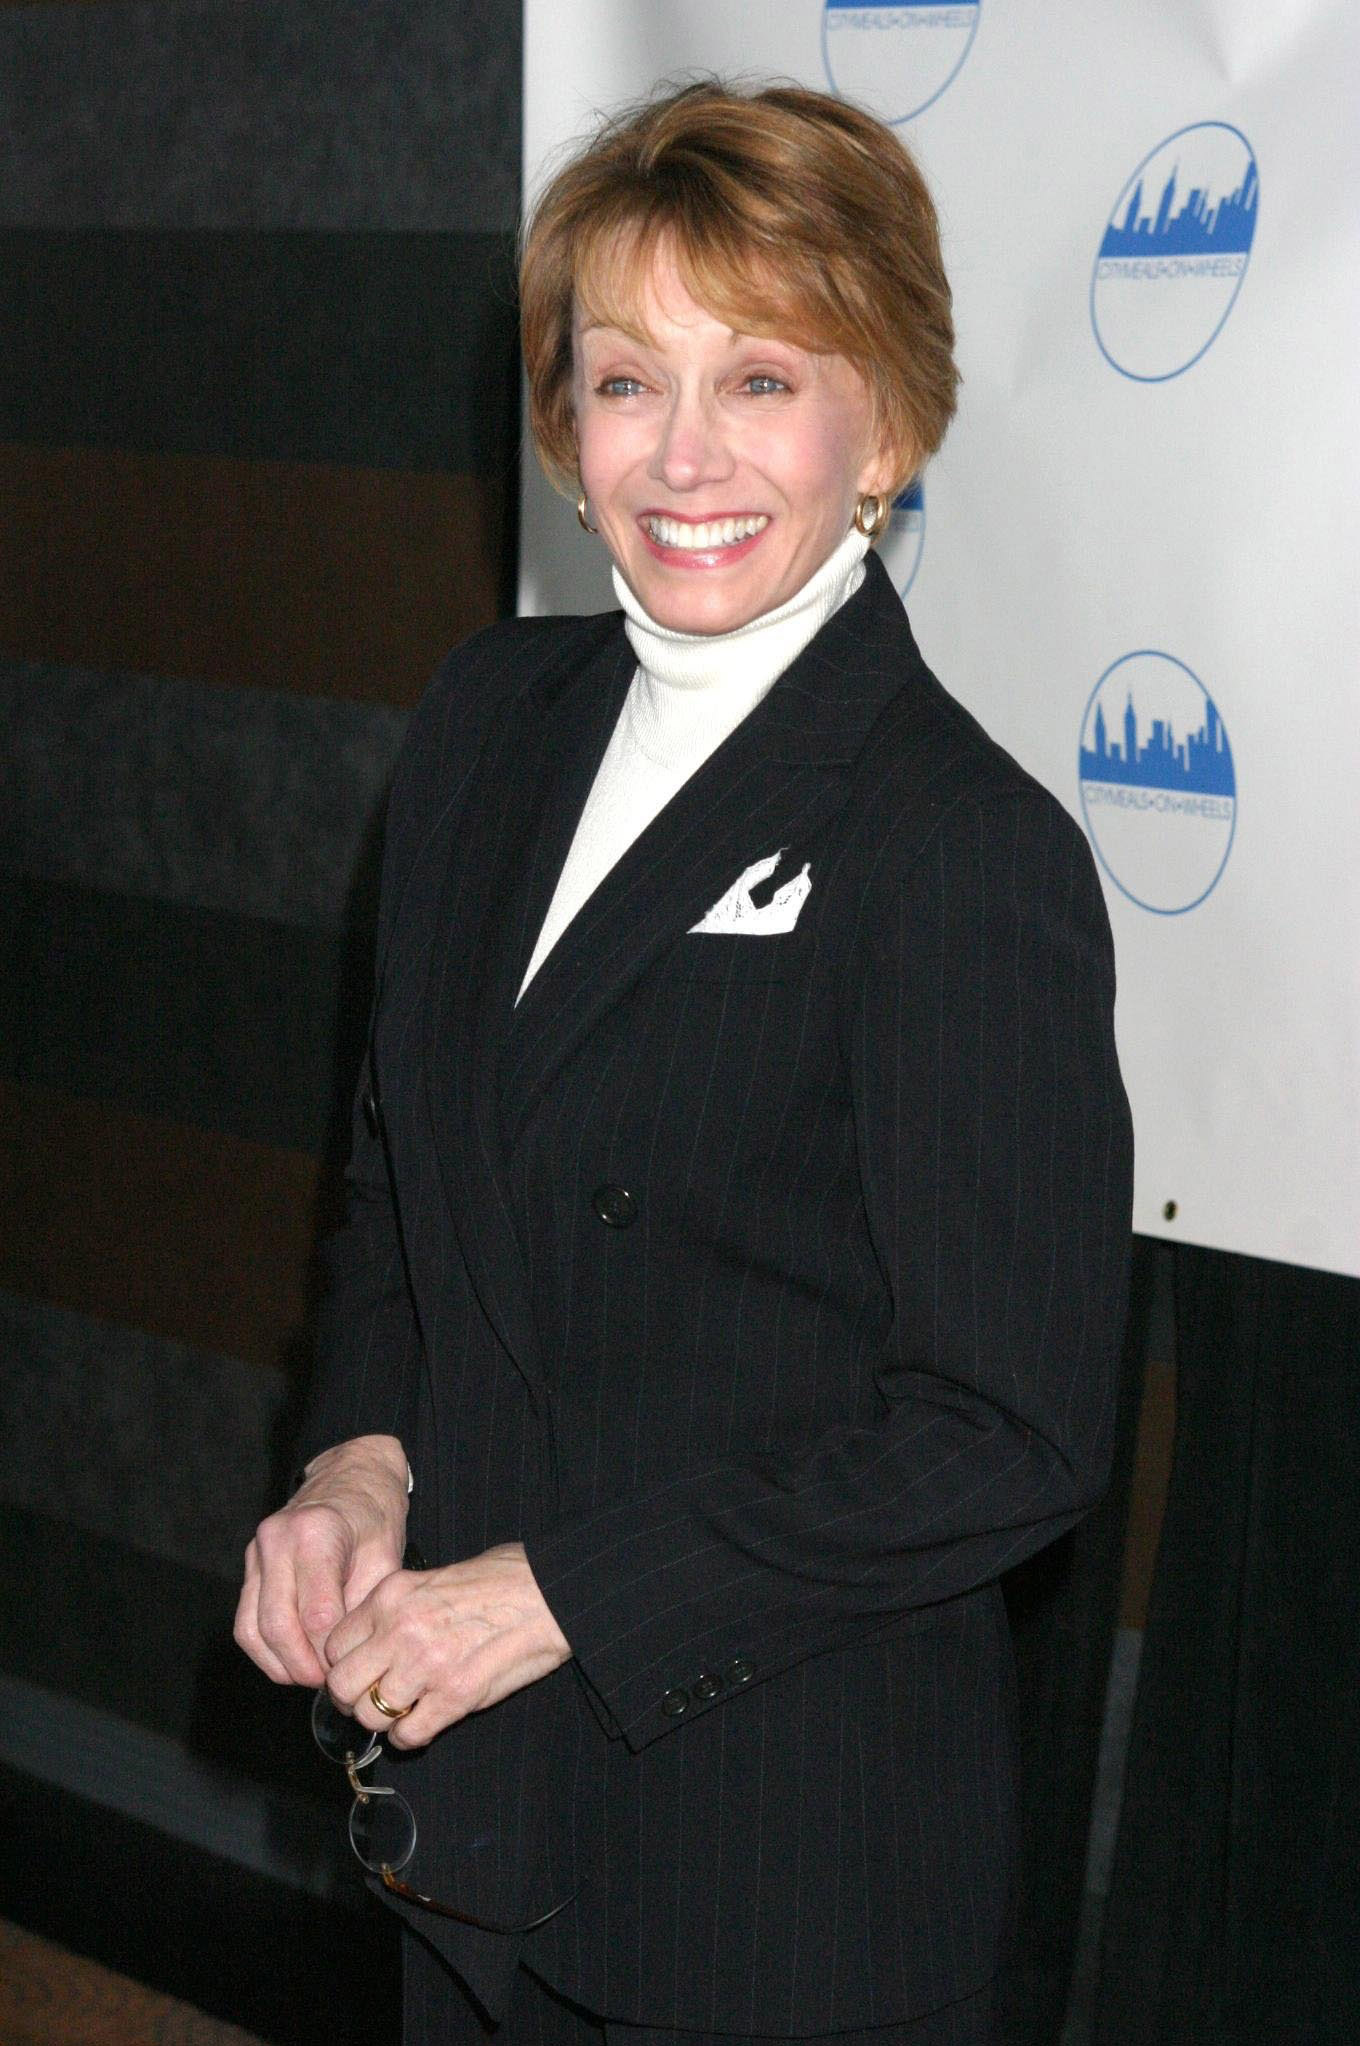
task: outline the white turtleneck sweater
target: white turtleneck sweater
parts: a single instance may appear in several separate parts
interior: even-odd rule
[[[760,701],[824,623],[861,586],[867,542],[854,528],[795,595],[776,609],[732,631],[713,635],[684,634],[655,624],[615,568],[614,587],[626,616],[625,630],[639,664],[586,801],[519,992],[523,992],[558,938],[615,863],[671,798]]]

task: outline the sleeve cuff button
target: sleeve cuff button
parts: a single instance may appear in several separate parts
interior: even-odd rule
[[[685,1690],[677,1687],[666,1691],[661,1700],[661,1711],[669,1717],[675,1718],[683,1715],[689,1708],[689,1697]]]
[[[752,1664],[744,1657],[736,1657],[728,1664],[725,1673],[728,1681],[735,1685],[743,1685],[751,1681],[755,1673]]]

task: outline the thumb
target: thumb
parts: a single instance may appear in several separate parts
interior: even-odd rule
[[[327,1637],[346,1612],[345,1582],[349,1560],[346,1543],[338,1541],[312,1547],[297,1556],[295,1567],[297,1612],[303,1629],[323,1668],[328,1666],[323,1650]]]
[[[395,1538],[384,1537],[362,1543],[358,1546],[343,1587],[343,1610],[353,1611],[377,1585],[402,1568],[401,1543]]]

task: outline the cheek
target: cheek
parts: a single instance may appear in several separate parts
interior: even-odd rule
[[[588,405],[577,414],[578,465],[583,484],[591,495],[602,499],[639,459],[639,439],[636,427],[616,416],[593,412]]]
[[[812,510],[822,506],[831,517],[845,501],[853,501],[857,494],[858,421],[833,411],[802,423],[797,434],[786,439],[769,441],[766,451],[767,473],[780,477],[791,502]]]

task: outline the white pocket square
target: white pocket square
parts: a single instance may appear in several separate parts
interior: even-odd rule
[[[751,889],[774,871],[787,848],[781,848],[774,854],[754,862],[690,930],[690,934],[723,933],[757,936],[791,932],[811,889],[810,862],[805,862],[800,871],[776,890],[769,902],[758,906],[751,902]]]

